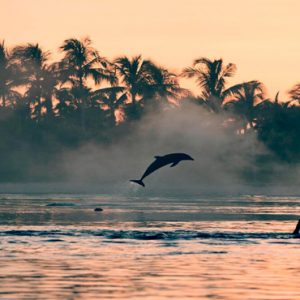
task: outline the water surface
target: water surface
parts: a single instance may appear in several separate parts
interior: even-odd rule
[[[185,198],[167,197],[131,197],[104,195],[40,195],[2,194],[0,198],[0,265],[0,299],[206,299],[300,299],[300,279],[299,275],[300,239],[291,234],[300,216],[300,197],[243,196],[239,197],[189,197]],[[103,207],[103,212],[94,212],[95,207]]]

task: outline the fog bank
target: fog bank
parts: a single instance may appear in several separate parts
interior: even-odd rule
[[[106,146],[90,143],[82,145],[79,149],[64,152],[60,154],[61,161],[54,163],[57,168],[56,173],[63,174],[62,179],[49,183],[15,185],[11,184],[1,184],[1,192],[17,191],[58,192],[111,193],[135,195],[144,194],[198,194],[207,193],[220,194],[225,193],[230,194],[257,193],[299,193],[295,187],[298,183],[298,170],[270,162],[264,163],[264,157],[268,157],[269,152],[256,138],[255,133],[244,136],[233,135],[233,130],[228,124],[224,124],[225,120],[224,116],[211,114],[194,104],[187,104],[180,108],[168,109],[146,115],[143,119],[135,124],[135,129],[115,143]],[[154,161],[154,155],[163,155],[173,152],[183,152],[192,156],[195,161],[183,161],[173,168],[167,166],[155,172],[144,179],[146,189],[129,182],[130,179],[139,179],[150,163]]]

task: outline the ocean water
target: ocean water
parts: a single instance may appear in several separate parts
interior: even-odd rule
[[[158,197],[107,195],[3,194],[0,197],[0,299],[229,299],[300,299],[300,237],[291,235],[300,216],[300,197],[253,196],[253,195],[219,197]],[[98,213],[93,210],[99,206],[104,210]]]

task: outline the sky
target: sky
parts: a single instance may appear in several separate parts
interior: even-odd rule
[[[1,17],[0,22],[0,40],[4,40],[7,46],[31,42],[38,43],[46,50],[50,50],[55,56],[58,48],[65,39],[73,37],[78,38],[89,36],[102,56],[113,58],[122,55],[130,56],[140,54],[145,58],[149,58],[174,72],[178,72],[191,65],[194,59],[201,57],[216,59],[223,58],[225,63],[235,63],[237,67],[237,75],[229,81],[228,85],[251,80],[261,80],[266,86],[270,97],[274,97],[277,91],[281,92],[280,100],[284,100],[286,92],[295,84],[300,82],[300,41],[299,36],[300,20],[299,16],[300,0],[183,0],[179,1],[169,0],[68,0],[0,0]],[[183,84],[196,91],[192,83],[184,80]]]

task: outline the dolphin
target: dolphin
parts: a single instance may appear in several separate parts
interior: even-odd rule
[[[155,162],[151,163],[142,176],[141,179],[137,180],[130,180],[130,181],[138,184],[144,187],[145,187],[145,184],[143,183],[143,179],[149,175],[162,167],[167,166],[165,165],[171,164],[170,168],[171,167],[173,167],[177,165],[180,161],[185,160],[194,160],[192,157],[187,154],[183,153],[173,153],[162,156],[155,156]]]

